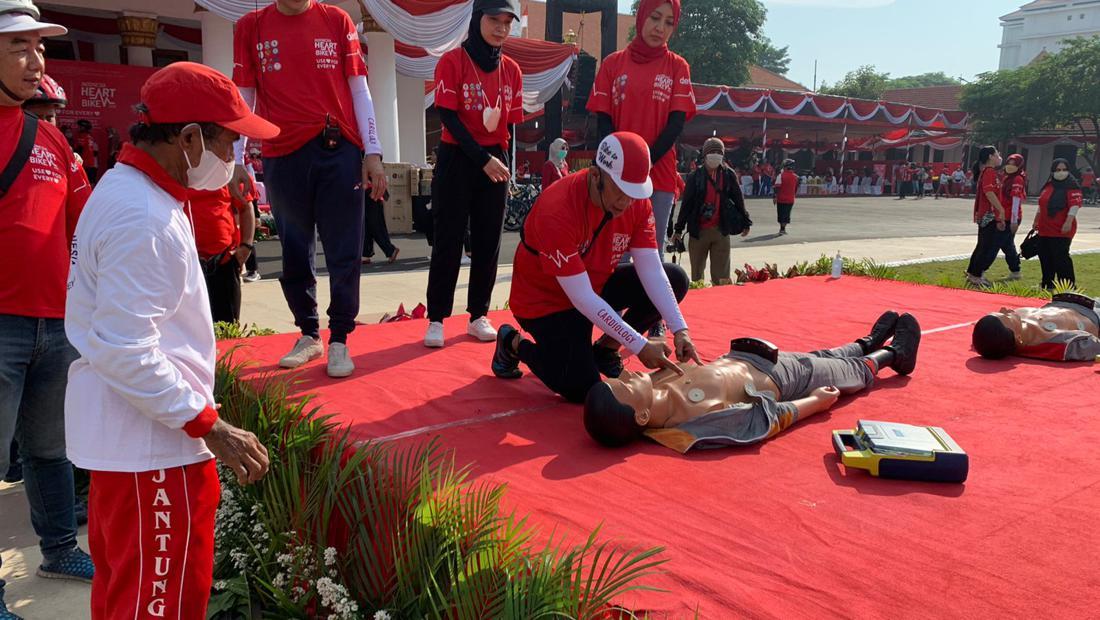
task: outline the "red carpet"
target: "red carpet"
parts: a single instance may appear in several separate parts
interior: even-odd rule
[[[429,351],[421,345],[424,321],[359,328],[349,343],[359,369],[350,380],[329,381],[319,361],[304,369],[304,385],[364,439],[411,433],[414,442],[436,433],[482,476],[509,484],[509,501],[546,529],[579,537],[603,522],[603,534],[631,545],[666,546],[666,574],[652,581],[667,593],[641,593],[622,603],[675,617],[730,618],[734,617],[999,618],[1033,614],[1062,618],[1100,618],[1100,391],[1095,365],[981,360],[970,350],[968,326],[925,335],[917,371],[908,379],[884,372],[876,389],[800,424],[764,445],[681,456],[652,443],[615,451],[598,448],[583,431],[579,407],[563,404],[531,376],[511,382],[494,379],[488,369],[492,348],[466,338],[463,316],[447,323],[447,348]],[[849,342],[865,333],[884,309],[912,312],[926,332],[971,321],[996,308],[1034,303],[1014,298],[853,278],[836,281],[804,278],[691,292],[683,307],[702,355],[710,360],[726,352],[731,336],[762,336],[789,350],[807,350]],[[971,456],[971,473],[964,486],[878,480],[860,471],[846,472],[832,453],[830,431],[853,426],[861,418],[943,426]],[[252,340],[246,354],[258,359],[261,372],[292,346],[293,334]]]

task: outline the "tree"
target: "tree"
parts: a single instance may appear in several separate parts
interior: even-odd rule
[[[824,82],[819,90],[822,94],[874,100],[880,99],[884,91],[888,89],[889,74],[877,72],[873,65],[864,65],[853,71],[848,72],[842,80],[830,88]]]
[[[957,79],[948,75],[942,71],[938,71],[909,76],[905,76],[891,79],[888,84],[888,88],[893,89],[916,88],[953,85],[958,85],[962,83]]]
[[[749,65],[757,56],[757,45],[766,16],[766,9],[759,0],[683,0],[681,17],[677,30],[669,44],[670,49],[684,57],[691,66],[692,80],[697,83],[715,84],[737,86],[749,79]],[[637,13],[639,1],[635,0],[632,9],[633,15]],[[635,35],[632,27],[631,38]]]
[[[981,74],[975,82],[964,87],[960,100],[960,107],[972,115],[972,126],[974,137],[981,141],[1005,146],[1010,140],[1038,129],[1044,122],[1046,101],[1036,97],[1038,86],[1037,82],[1038,74],[1034,66],[1026,66],[1018,69],[997,71]]]
[[[1035,65],[1035,82],[1030,94],[1044,113],[1041,118],[1045,121],[1046,126],[1075,128],[1086,142],[1094,140],[1100,141],[1100,37],[1094,36],[1090,38],[1078,38],[1066,40],[1062,50],[1045,58]],[[1100,161],[1094,150],[1093,169],[1100,169]]]
[[[1003,145],[1013,139],[1041,129],[1060,130],[1078,134],[1085,141],[1100,141],[1100,37],[1068,39],[1063,49],[1031,65],[1012,70],[1006,70],[982,74],[976,82],[965,87],[960,102],[962,108],[974,116],[974,130],[978,138]],[[1100,168],[1097,151],[1092,150],[1094,168]]]
[[[756,40],[754,63],[758,66],[781,75],[785,75],[788,73],[791,60],[788,53],[789,46],[784,46],[780,48],[775,47],[771,40],[767,36],[761,35]]]

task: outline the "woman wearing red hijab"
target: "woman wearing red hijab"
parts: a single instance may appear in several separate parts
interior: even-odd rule
[[[587,105],[589,111],[598,114],[600,139],[615,131],[629,131],[640,135],[648,144],[651,152],[653,192],[651,200],[656,224],[658,245],[663,248],[677,185],[676,154],[674,146],[686,123],[697,111],[688,62],[668,49],[668,41],[676,30],[681,14],[680,0],[642,0],[636,16],[636,35],[626,49],[613,53],[604,59],[595,80]]]
[[[1021,154],[1013,154],[1007,158],[1003,167],[1004,175],[1002,179],[1001,194],[1001,203],[1007,212],[1007,223],[1006,230],[1001,231],[1000,247],[1010,271],[1009,280],[1021,280],[1021,259],[1016,246],[1015,237],[1019,228],[1022,216],[1022,207],[1027,197],[1027,176],[1025,170],[1025,160]]]

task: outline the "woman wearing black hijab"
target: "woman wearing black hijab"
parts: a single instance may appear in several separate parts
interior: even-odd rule
[[[1077,229],[1076,215],[1083,203],[1083,195],[1079,184],[1070,172],[1069,161],[1058,158],[1052,163],[1051,176],[1041,190],[1038,208],[1032,229],[1037,231],[1039,240],[1038,251],[1042,272],[1042,288],[1053,290],[1056,281],[1064,281],[1075,286],[1074,264],[1069,253],[1071,243]]]
[[[434,238],[427,293],[429,327],[423,343],[430,348],[444,346],[443,320],[451,315],[467,223],[470,227],[471,264],[467,308],[470,318],[466,333],[483,342],[495,342],[496,332],[486,316],[495,282],[510,171],[506,162],[511,136],[510,127],[522,121],[522,75],[517,63],[501,53],[513,21],[520,18],[519,0],[475,0],[467,41],[441,57],[435,71],[435,103],[444,126],[432,183]]]

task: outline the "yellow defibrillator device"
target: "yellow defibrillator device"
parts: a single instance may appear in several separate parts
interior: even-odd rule
[[[859,420],[855,430],[833,430],[834,449],[845,467],[866,470],[876,477],[910,480],[946,482],[962,482],[966,480],[969,467],[968,456],[942,428],[875,421]]]

